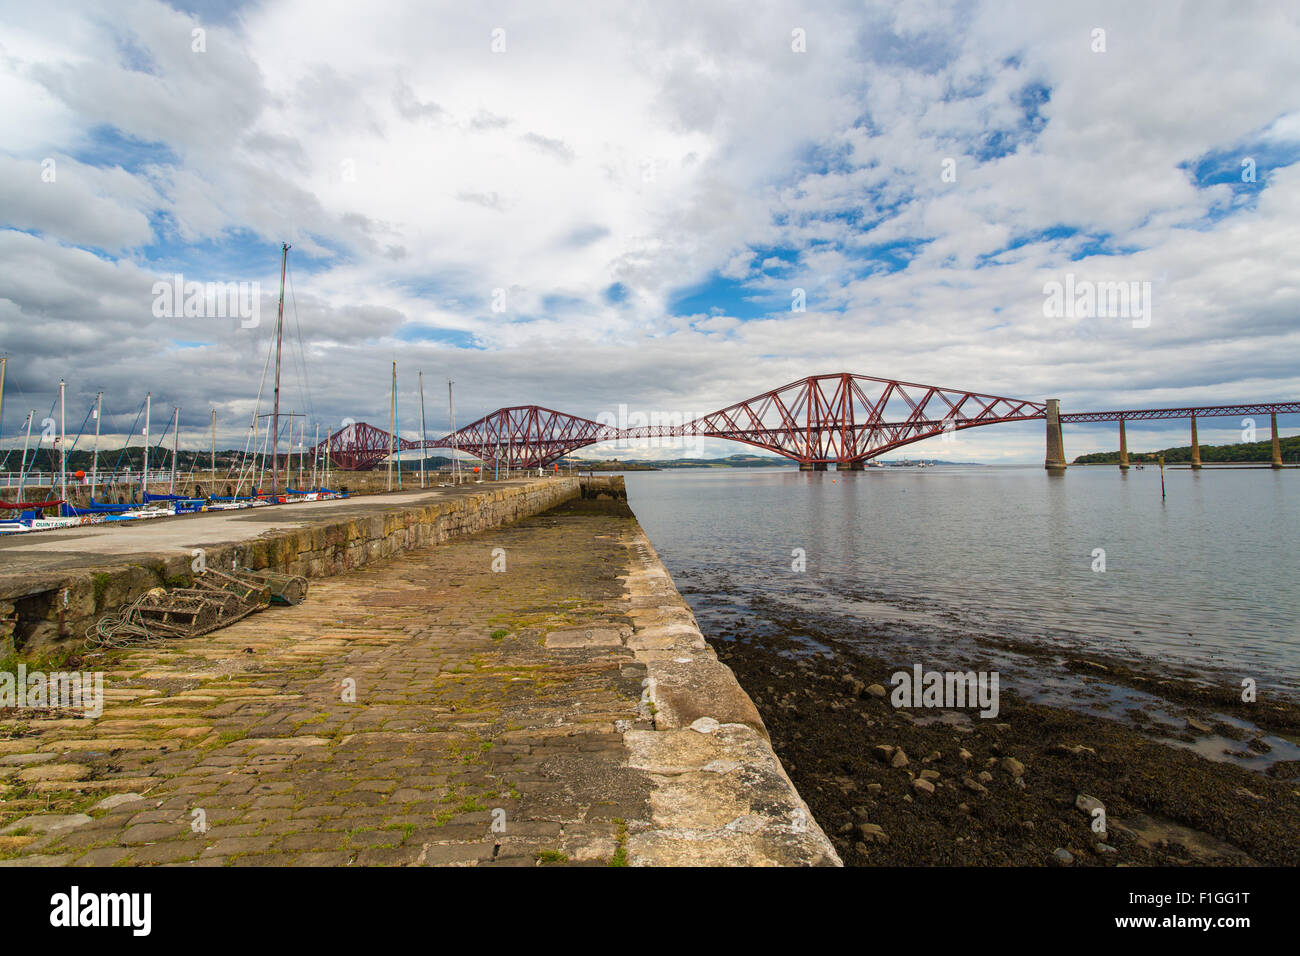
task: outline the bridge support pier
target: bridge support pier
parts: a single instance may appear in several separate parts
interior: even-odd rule
[[[1125,420],[1121,417],[1119,420],[1119,437],[1120,441],[1119,454],[1119,469],[1126,472],[1130,467],[1126,439]]]
[[[827,471],[827,462],[801,462],[799,467],[801,471]]]
[[[836,463],[836,471],[862,471],[865,467],[865,462],[861,460],[855,460],[853,461],[840,461]]]
[[[1062,429],[1060,419],[1059,399],[1047,399],[1045,411],[1046,421],[1046,448],[1045,467],[1051,475],[1059,475],[1063,474],[1067,466],[1064,455]]]
[[[1275,469],[1281,469],[1283,466],[1281,455],[1280,444],[1277,422],[1277,416],[1275,412],[1271,413],[1272,455],[1271,467]]]
[[[1194,470],[1202,470],[1202,465],[1197,433],[1197,425],[1196,416],[1193,414],[1191,418],[1191,468]]]

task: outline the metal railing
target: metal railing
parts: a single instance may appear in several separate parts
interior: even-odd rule
[[[27,487],[58,487],[61,483],[60,472],[27,472],[25,477],[19,472],[0,472],[0,487],[15,488],[21,484]],[[126,473],[120,472],[116,474],[101,472],[93,478],[96,486],[121,486],[138,484],[142,480],[139,472]],[[148,484],[151,488],[165,486],[171,482],[171,470],[162,470],[149,472]],[[70,471],[67,476],[67,484],[69,488],[78,488],[89,487],[92,482],[92,476],[88,472],[84,478],[76,478],[74,472]],[[176,477],[178,485],[187,479],[184,474],[178,473]]]

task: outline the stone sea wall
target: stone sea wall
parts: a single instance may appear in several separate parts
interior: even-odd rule
[[[384,507],[384,497],[364,498],[354,503],[340,503],[341,514],[313,519],[299,526],[276,530],[253,539],[204,548],[204,561],[213,568],[247,567],[257,570],[266,569],[313,578],[332,575],[415,548],[436,544],[449,538],[478,532],[536,514],[583,494],[576,476],[534,480],[526,485],[486,486],[470,495],[399,507]],[[25,653],[69,641],[81,641],[86,628],[104,614],[136,599],[153,586],[188,587],[195,576],[190,552],[170,550],[135,558],[131,563],[59,572],[5,575],[0,569],[0,655],[19,647]],[[290,507],[285,520],[301,518]]]

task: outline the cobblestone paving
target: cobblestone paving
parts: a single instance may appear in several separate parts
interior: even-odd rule
[[[24,711],[0,720],[0,858],[8,865],[186,864],[191,865],[619,864],[626,861],[629,834],[649,827],[652,778],[625,760],[624,734],[653,727],[640,693],[646,667],[620,644],[566,647],[546,634],[573,628],[619,628],[630,634],[621,582],[636,524],[628,517],[553,513],[314,582],[302,606],[270,609],[206,637],[80,659],[75,669],[105,671],[105,710],[97,721]],[[505,571],[493,571],[494,548],[504,548]]]

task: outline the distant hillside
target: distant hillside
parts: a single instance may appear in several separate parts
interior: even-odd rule
[[[1271,438],[1264,441],[1219,445],[1204,445],[1200,447],[1202,463],[1261,462],[1272,461]],[[1129,453],[1130,463],[1154,463],[1162,453],[1167,463],[1189,463],[1191,458],[1190,445],[1168,448],[1155,452]],[[1289,463],[1300,461],[1300,436],[1280,438],[1282,461]],[[1117,464],[1119,460],[1119,451],[1080,455],[1074,460],[1074,464]]]

